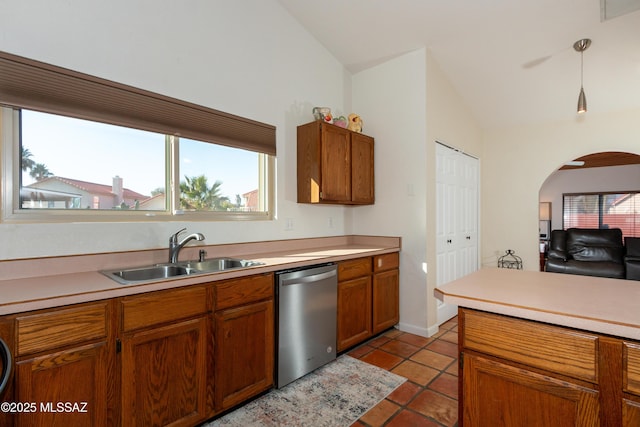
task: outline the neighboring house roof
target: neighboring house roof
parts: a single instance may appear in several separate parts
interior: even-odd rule
[[[258,206],[258,189],[245,193],[242,195],[245,199],[246,200],[245,204],[247,208],[257,208]]]
[[[91,194],[97,195],[101,194],[108,195],[113,195],[113,189],[111,185],[107,185],[78,180],[55,176],[51,176],[37,182],[26,187],[38,188],[44,185],[46,187],[46,182],[58,181],[77,188]],[[147,199],[149,196],[141,194],[126,188],[123,188],[123,198],[129,200],[133,199],[142,200]]]

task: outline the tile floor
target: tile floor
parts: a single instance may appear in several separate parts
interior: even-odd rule
[[[458,356],[457,336],[458,326],[456,317],[442,325],[438,334],[430,338],[426,338],[393,329],[348,352],[349,355],[407,378],[406,382],[359,419],[352,427],[397,427],[401,426],[454,427],[458,424]]]

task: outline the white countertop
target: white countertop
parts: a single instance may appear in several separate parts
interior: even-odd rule
[[[448,304],[533,320],[626,338],[640,340],[640,281],[613,279],[555,273],[491,268],[486,268],[454,281],[436,288],[435,293],[437,298]]]
[[[336,237],[248,243],[207,247],[208,258],[219,256],[231,256],[259,261],[265,265],[212,273],[183,276],[167,280],[128,285],[123,285],[101,274],[99,270],[114,269],[165,262],[166,250],[158,250],[137,252],[26,260],[11,260],[0,263],[0,284],[0,315],[4,315],[122,296],[211,282],[303,266],[395,252],[400,251],[400,238],[394,237],[359,236],[342,236]],[[194,259],[200,246],[183,249],[185,259]]]

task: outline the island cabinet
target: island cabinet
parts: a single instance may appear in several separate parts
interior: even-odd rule
[[[14,420],[5,419],[3,425],[28,426],[105,426],[118,424],[116,407],[114,378],[110,373],[114,370],[115,353],[111,351],[114,347],[114,325],[109,301],[71,306],[65,308],[31,312],[16,316],[13,323],[15,334],[15,368],[13,397],[3,396],[2,402],[12,402],[22,407],[9,408]]]
[[[239,278],[215,283],[215,406],[216,412],[227,410],[272,387],[273,381],[275,352],[274,341],[275,326],[274,321],[274,281],[272,273]]]
[[[122,323],[121,393],[123,426],[151,425],[156,426],[193,426],[206,419],[213,412],[206,394],[212,390],[207,386],[208,374],[212,369],[212,363],[207,356],[208,350],[212,345],[211,326],[212,291],[206,286],[195,286],[126,297],[120,300]]]
[[[297,183],[298,203],[361,204],[374,204],[374,138],[320,121],[316,121],[297,127]]]
[[[360,343],[373,335],[383,331],[397,324],[399,320],[399,255],[398,252],[370,257],[359,258],[338,263],[338,286],[337,351],[342,351]]]
[[[640,425],[640,343],[609,336],[464,308],[459,308],[460,381],[459,394],[460,426],[618,426],[631,427]]]

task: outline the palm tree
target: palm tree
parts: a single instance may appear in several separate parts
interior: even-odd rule
[[[48,177],[53,176],[53,172],[49,171],[45,164],[40,163],[36,163],[31,167],[30,176],[39,182],[40,181]]]
[[[206,175],[201,175],[196,177],[189,177],[185,176],[185,181],[180,183],[181,198],[180,201],[182,207],[188,209],[205,210],[220,207],[220,203],[227,198],[221,197],[220,193],[222,182],[218,180],[209,188]]]
[[[21,158],[21,169],[25,172],[33,168],[35,164],[35,162],[32,158],[32,154],[28,148],[25,148],[21,146],[20,148]]]

